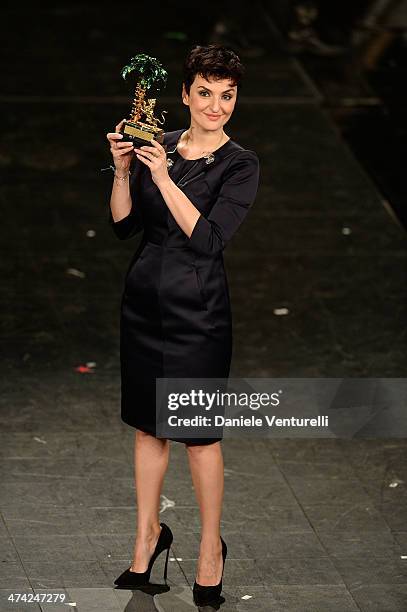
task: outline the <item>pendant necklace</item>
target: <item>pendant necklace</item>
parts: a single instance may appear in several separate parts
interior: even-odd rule
[[[205,159],[207,164],[212,162],[214,159],[213,152],[203,151],[202,150],[202,155]],[[225,134],[223,132],[222,134],[219,143],[215,148],[215,152],[219,147],[219,146],[222,141]],[[187,129],[186,133],[186,137],[187,141],[191,138],[190,137]],[[180,143],[177,143],[177,150],[178,148],[178,144]],[[207,160],[211,159],[210,160],[210,161]]]

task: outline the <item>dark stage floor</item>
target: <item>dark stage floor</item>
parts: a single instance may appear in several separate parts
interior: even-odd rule
[[[188,126],[188,117],[179,97],[182,58],[191,42],[204,42],[212,26],[207,15],[203,26],[171,2],[154,15],[154,32],[140,26],[152,6],[139,7],[134,17],[126,4],[121,13],[107,4],[58,5],[52,9],[2,10],[9,27],[3,31],[8,52],[2,59],[3,92],[0,98],[3,133],[0,143],[0,163],[2,167],[2,330],[3,368],[0,449],[1,457],[1,610],[66,610],[69,601],[81,612],[133,610],[184,611],[194,609],[191,593],[199,545],[199,516],[183,444],[172,443],[170,465],[161,500],[161,517],[175,532],[169,575],[170,592],[155,594],[112,590],[113,579],[128,566],[133,545],[135,517],[132,458],[133,430],[120,421],[119,308],[125,270],[139,240],[118,241],[107,222],[111,177],[99,170],[111,162],[105,134],[129,112],[130,96],[118,71],[136,51],[144,50],[160,58],[170,72],[169,84],[160,102],[168,111],[167,130]],[[406,352],[406,236],[382,193],[345,142],[300,59],[278,50],[263,18],[256,57],[244,57],[248,75],[227,134],[258,153],[261,163],[261,183],[257,200],[244,226],[225,252],[232,299],[235,337],[232,377],[405,377]],[[362,436],[351,440],[326,439],[224,440],[226,494],[221,530],[229,548],[224,577],[225,610],[305,612],[406,612],[407,606],[407,438],[367,439]],[[66,592],[65,604],[16,604],[6,601],[10,593]],[[79,373],[76,368],[91,362],[90,373]],[[281,307],[289,310],[285,316],[274,314]]]

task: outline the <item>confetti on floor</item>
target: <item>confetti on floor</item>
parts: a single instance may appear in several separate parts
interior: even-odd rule
[[[84,278],[86,277],[85,273],[77,269],[73,268],[68,268],[66,271],[67,274],[80,278]]]
[[[285,315],[289,313],[289,310],[286,308],[276,308],[272,310],[275,315]]]

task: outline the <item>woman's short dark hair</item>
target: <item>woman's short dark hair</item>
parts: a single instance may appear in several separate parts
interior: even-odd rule
[[[234,85],[239,85],[244,73],[244,67],[236,53],[231,48],[218,44],[211,44],[207,46],[195,45],[190,51],[184,63],[184,82],[186,91],[189,96],[191,86],[197,74],[209,81],[208,77],[212,77],[216,79],[230,79]]]

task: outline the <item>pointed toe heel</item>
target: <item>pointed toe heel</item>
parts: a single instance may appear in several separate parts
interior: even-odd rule
[[[193,587],[193,597],[195,605],[201,607],[209,605],[218,603],[221,598],[222,586],[222,582],[225,562],[227,554],[227,546],[222,537],[221,536],[222,550],[222,555],[223,563],[222,574],[220,582],[216,585],[211,586],[207,586],[199,585],[195,580]]]
[[[133,572],[128,567],[113,583],[120,588],[130,589],[136,587],[145,585],[149,583],[153,565],[158,556],[165,550],[167,551],[164,569],[164,580],[167,581],[167,570],[170,547],[173,541],[173,535],[170,528],[164,523],[160,523],[161,527],[161,531],[155,548],[151,557],[146,572]]]

